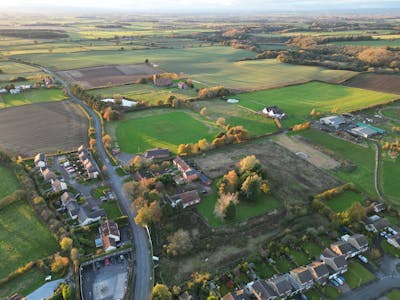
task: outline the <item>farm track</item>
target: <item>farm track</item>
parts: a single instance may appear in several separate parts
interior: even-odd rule
[[[374,180],[374,184],[376,192],[379,197],[381,201],[384,201],[384,193],[382,192],[380,179],[381,167],[381,151],[379,145],[380,144],[376,141],[373,141],[376,153],[375,158],[375,163]]]
[[[45,68],[41,67],[42,70],[55,78],[62,83],[71,99],[80,105],[86,110],[93,120],[96,134],[96,144],[98,151],[98,153],[105,167],[106,166],[109,177],[109,182],[116,194],[123,212],[128,216],[129,224],[134,236],[133,242],[135,246],[136,264],[132,267],[136,271],[134,275],[135,280],[134,289],[131,299],[134,300],[143,300],[150,299],[150,294],[153,284],[153,274],[152,265],[149,248],[149,240],[145,229],[134,222],[134,218],[137,212],[130,209],[130,202],[127,195],[123,190],[123,179],[116,173],[115,168],[110,162],[108,158],[102,142],[102,133],[101,124],[98,115],[81,100],[74,96],[70,90],[68,84],[64,81],[56,74]]]

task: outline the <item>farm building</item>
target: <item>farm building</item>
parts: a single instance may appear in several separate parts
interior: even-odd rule
[[[340,127],[341,125],[346,124],[346,120],[343,117],[335,115],[336,116],[331,116],[325,117],[320,119],[320,123],[324,125],[330,126],[336,128],[336,129]]]
[[[228,98],[227,103],[234,104],[239,103],[239,100],[237,99],[229,99]]]
[[[137,102],[131,100],[123,99],[121,101],[121,106],[124,107],[133,107],[137,105]],[[108,103],[110,102],[112,103],[116,103],[116,100],[112,98],[106,98],[108,99],[104,99],[100,100],[100,101]]]
[[[181,172],[184,179],[190,182],[199,178],[199,172],[189,166],[181,157],[177,156],[173,161],[173,163],[178,169]]]
[[[173,81],[172,79],[167,77],[163,77],[158,74],[154,74],[153,77],[153,84],[157,86],[163,87],[167,87],[173,85]]]
[[[170,153],[168,149],[164,148],[153,148],[155,149],[150,149],[146,151],[144,156],[145,156],[146,159],[153,159],[168,158],[170,155]]]
[[[202,200],[201,199],[197,191],[198,190],[193,190],[191,191],[190,191],[179,194],[174,195],[170,197],[169,198],[173,207],[175,207],[180,203],[182,204],[183,208],[194,205],[200,202]]]
[[[348,131],[354,135],[362,137],[367,138],[380,134],[384,134],[386,132],[383,130],[367,124],[361,123],[357,123],[357,127],[351,129]]]
[[[262,113],[266,115],[271,118],[276,118],[281,119],[285,117],[286,115],[285,113],[281,111],[278,107],[274,106],[266,106],[262,111]]]

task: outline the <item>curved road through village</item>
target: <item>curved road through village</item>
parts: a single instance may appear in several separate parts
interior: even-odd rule
[[[116,174],[115,167],[110,163],[102,142],[102,127],[98,115],[81,100],[74,96],[70,90],[68,84],[57,75],[50,71],[42,67],[41,68],[43,71],[51,75],[60,82],[62,83],[71,99],[83,107],[93,119],[93,124],[96,134],[96,143],[99,155],[104,165],[106,166],[109,177],[109,182],[117,196],[121,207],[129,219],[129,224],[133,233],[136,257],[136,263],[134,271],[135,285],[134,293],[132,295],[132,299],[137,300],[145,300],[150,299],[150,293],[153,285],[152,270],[152,264],[149,241],[147,233],[144,228],[138,225],[134,222],[134,218],[137,212],[132,212],[130,206],[130,201],[123,189],[123,185],[124,183],[121,177]]]

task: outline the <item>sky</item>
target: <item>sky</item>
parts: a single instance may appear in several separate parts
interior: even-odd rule
[[[400,0],[383,0],[379,1],[373,0],[142,0],[140,1],[134,0],[57,0],[13,0],[2,3],[2,8],[17,8],[22,9],[31,7],[42,8],[40,7],[53,8],[85,8],[108,9],[113,10],[161,12],[186,11],[202,11],[207,12],[230,11],[246,11],[263,12],[274,11],[341,10],[375,9],[400,9]]]

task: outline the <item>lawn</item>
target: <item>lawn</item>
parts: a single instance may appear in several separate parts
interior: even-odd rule
[[[302,246],[305,251],[314,259],[319,257],[323,249],[321,249],[321,247],[315,243],[313,242],[307,242],[302,245]]]
[[[282,205],[280,201],[276,199],[271,195],[261,195],[252,202],[241,201],[236,208],[236,218],[229,223],[239,222],[258,215],[271,211],[278,208]],[[216,227],[228,224],[220,219],[216,217],[213,212],[215,205],[217,201],[217,185],[218,179],[215,179],[213,185],[213,193],[202,198],[202,201],[195,206],[201,214],[207,221],[210,225]]]
[[[310,263],[310,261],[307,255],[307,254],[302,251],[294,250],[295,249],[290,249],[289,255],[293,257],[297,264],[297,265],[301,266]]]
[[[381,111],[383,115],[388,117],[391,118],[395,119],[400,120],[400,107],[393,107],[391,108],[386,108]]]
[[[338,290],[332,286],[331,285],[327,285],[323,288],[322,289],[323,293],[328,297],[326,298],[332,300],[338,298],[340,294]]]
[[[57,243],[46,227],[38,220],[29,204],[21,201],[9,205],[0,210],[0,226],[2,229],[0,232],[0,256],[5,263],[0,264],[0,278],[4,277],[11,272],[31,261],[51,255],[58,249]]]
[[[139,101],[144,101],[150,104],[156,104],[160,100],[164,102],[169,96],[174,96],[179,99],[186,100],[197,96],[195,89],[185,90],[180,90],[177,88],[165,88],[157,87],[151,84],[131,84],[120,86],[112,87],[90,90],[89,93],[95,95],[99,95],[104,98],[112,98],[114,95],[119,94],[125,97]]]
[[[35,67],[28,65],[11,61],[0,61],[0,69],[3,73],[11,75],[28,73],[41,72],[41,70]]]
[[[58,89],[36,89],[34,90],[30,90],[22,92],[19,94],[11,95],[13,94],[6,94],[0,95],[0,108],[4,108],[8,107],[17,106],[36,103],[47,102],[51,102],[64,100],[69,98],[63,94],[62,90]]]
[[[338,195],[335,196],[331,199],[324,202],[335,212],[339,213],[344,211],[351,207],[352,204],[356,202],[362,202],[363,200],[363,195],[360,193],[355,191],[349,190],[347,190]]]
[[[261,111],[266,105],[276,105],[289,116],[283,122],[288,126],[303,122],[307,120],[312,109],[322,113],[329,113],[333,110],[337,110],[338,113],[351,111],[387,102],[398,98],[398,95],[384,93],[361,89],[319,82],[312,82],[304,84],[286,87],[241,94],[234,97],[240,100],[240,105],[256,111]]]
[[[390,244],[385,240],[381,242],[381,246],[385,253],[393,256],[399,258],[400,256],[400,250],[396,248]]]
[[[387,159],[382,159],[381,176],[381,183],[383,187],[383,191],[385,195],[389,200],[393,201],[399,205],[400,205],[399,181],[400,175],[400,161],[397,159],[396,161]]]
[[[117,218],[121,216],[122,215],[120,210],[116,201],[109,201],[101,203],[101,207],[106,211],[107,218],[112,220]]]
[[[375,276],[358,262],[354,260],[353,260],[349,262],[348,270],[344,275],[346,282],[349,286],[352,289],[356,288],[371,281],[375,279]]]
[[[100,199],[100,197],[104,196],[104,190],[106,190],[110,188],[106,186],[101,186],[96,188],[91,191],[92,196],[96,199]]]
[[[176,153],[179,144],[186,143],[196,143],[199,139],[206,138],[210,143],[219,131],[217,127],[198,115],[182,111],[164,110],[158,110],[156,111],[146,111],[147,115],[131,113],[132,119],[120,121],[116,124],[115,133],[118,142],[123,152],[132,153],[141,153],[149,149],[157,147],[165,147]]]
[[[275,265],[278,270],[283,274],[288,272],[294,268],[296,267],[289,261],[289,259],[285,256],[280,256],[279,258],[275,259],[276,265]]]
[[[48,67],[58,70],[63,70],[104,65],[104,63],[111,64],[126,64],[141,63],[147,59],[165,71],[186,74],[194,80],[206,85],[223,85],[231,89],[249,90],[274,87],[320,79],[331,82],[339,82],[354,76],[355,72],[339,70],[331,70],[314,66],[300,66],[281,63],[274,59],[238,61],[244,58],[256,56],[253,52],[220,46],[207,47],[170,49],[158,49],[111,51],[91,51],[71,53],[54,53],[18,55],[13,57],[40,64],[44,64]]]
[[[332,153],[332,155],[340,160],[350,160],[357,168],[351,172],[341,169],[335,171],[331,171],[333,175],[335,175],[345,182],[352,182],[372,196],[376,195],[374,187],[375,152],[373,149],[361,146],[332,136],[318,130],[312,129],[298,133],[315,144],[326,149]]]
[[[19,186],[18,181],[12,170],[4,166],[0,166],[0,200],[6,196],[7,196],[13,193],[18,187]]]
[[[396,290],[398,289],[390,291],[387,295],[386,293],[386,297],[390,300],[396,300],[400,299],[400,290]]]

